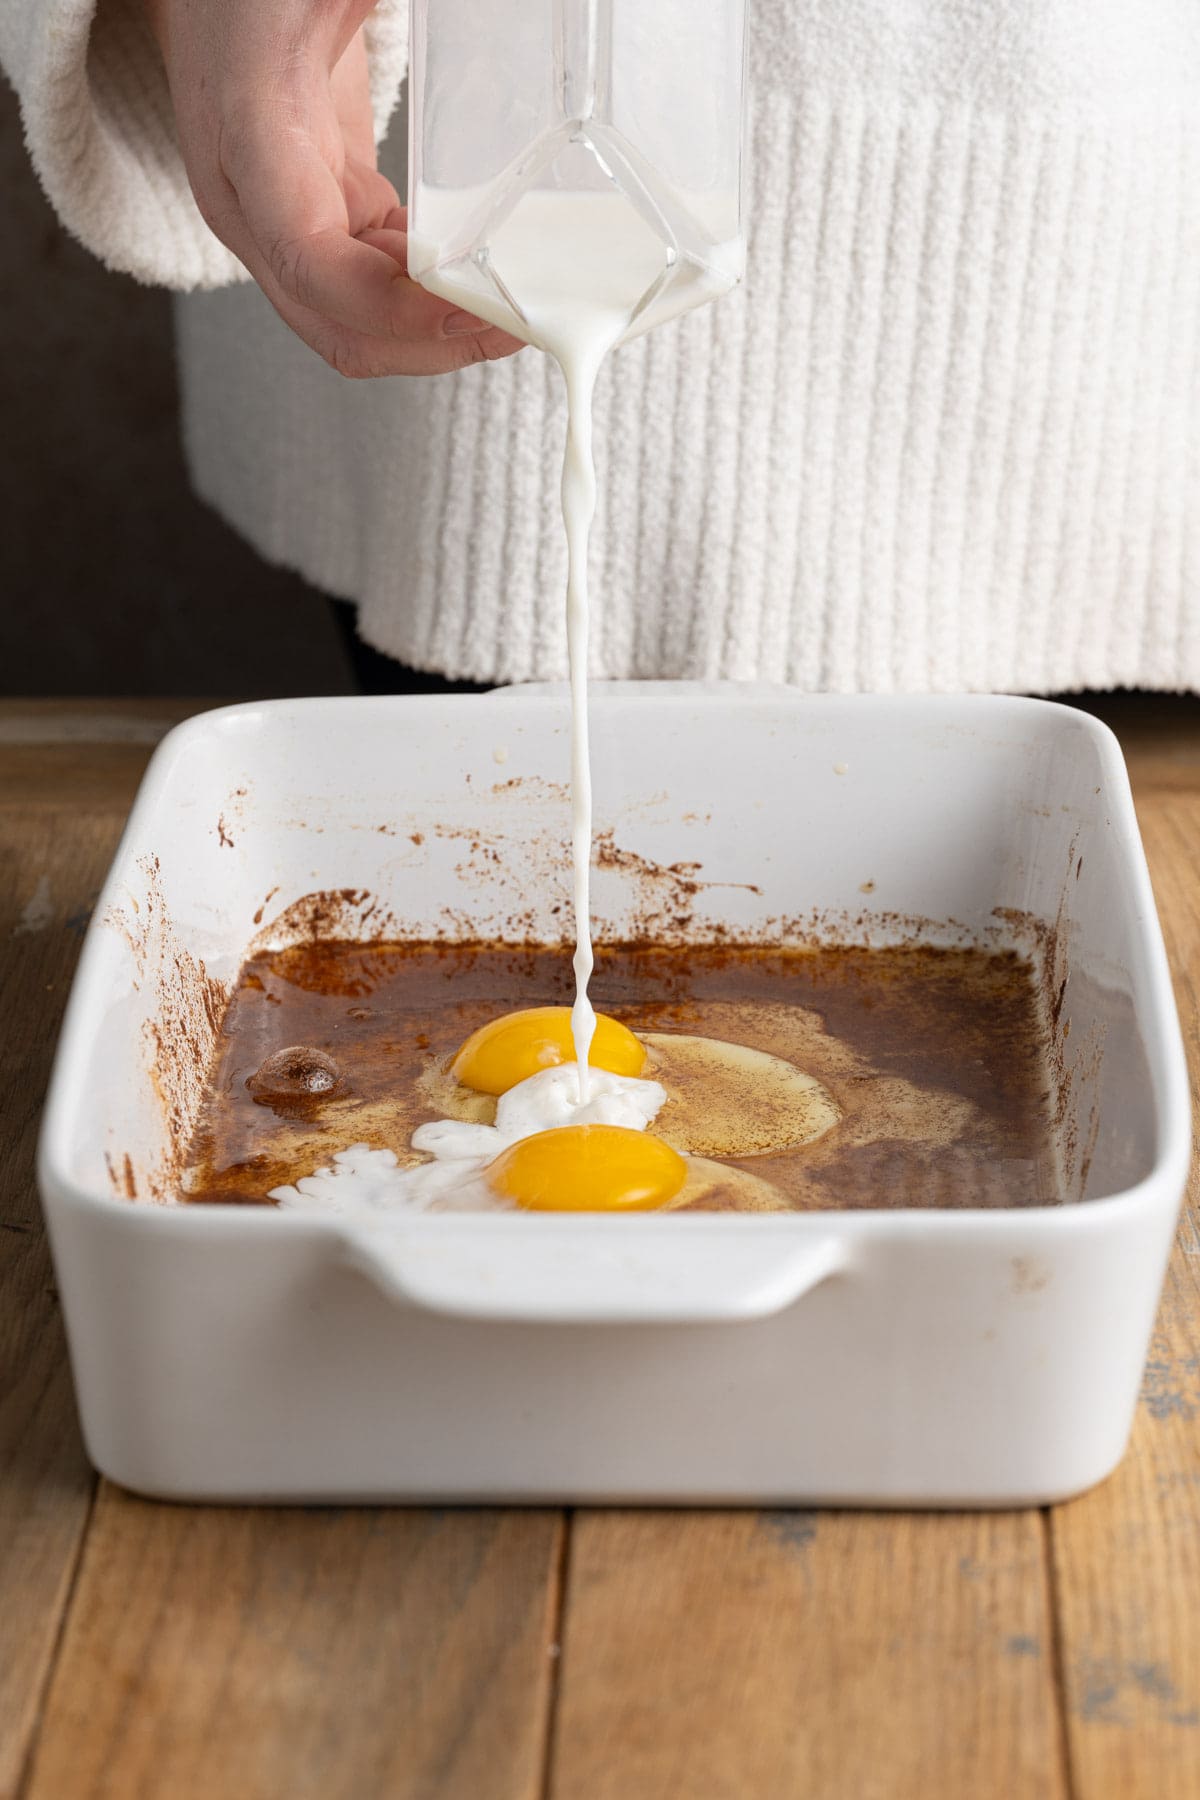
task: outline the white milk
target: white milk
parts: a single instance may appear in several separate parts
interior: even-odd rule
[[[562,485],[562,508],[568,547],[567,631],[571,698],[571,783],[576,996],[572,1016],[581,1103],[587,1104],[590,1088],[588,1058],[596,1021],[587,991],[594,964],[590,928],[590,870],[592,806],[588,719],[588,542],[597,499],[592,443],[592,402],[597,375],[606,355],[622,340],[727,291],[740,276],[741,243],[717,253],[718,272],[689,262],[672,269],[667,283],[668,253],[659,237],[618,192],[535,189],[526,193],[511,214],[490,236],[488,265],[518,310],[504,300],[484,270],[467,257],[443,269],[436,266],[442,248],[426,237],[409,236],[409,269],[428,289],[541,348],[559,362],[567,389],[568,423]]]
[[[300,1210],[346,1212],[508,1209],[483,1179],[486,1168],[504,1149],[530,1136],[569,1125],[606,1124],[643,1132],[666,1103],[666,1091],[657,1081],[623,1077],[603,1070],[591,1071],[591,1097],[581,1102],[572,1065],[546,1068],[514,1086],[498,1099],[494,1125],[454,1120],[430,1121],[414,1131],[411,1147],[432,1159],[415,1167],[401,1167],[394,1152],[356,1144],[334,1155],[332,1163],[293,1184],[274,1188],[269,1195],[282,1206]]]

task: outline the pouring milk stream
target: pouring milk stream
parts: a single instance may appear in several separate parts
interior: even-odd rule
[[[738,216],[743,0],[715,5],[697,32],[694,0],[642,0],[634,28],[610,0],[512,0],[487,14],[498,30],[494,44],[480,45],[480,13],[463,0],[418,0],[413,10],[409,270],[426,288],[551,354],[563,373],[568,411],[561,498],[568,553],[566,617],[571,703],[571,774],[575,997],[572,1018],[581,1103],[589,1101],[589,1053],[596,1023],[587,988],[594,965],[589,915],[592,800],[588,710],[589,538],[597,500],[591,411],[597,377],[607,355],[624,340],[727,291],[740,277],[744,255]],[[540,87],[537,112],[552,122],[489,183],[436,180],[440,166],[479,174],[523,110],[512,97],[499,119],[472,124],[454,89],[477,96],[480,54],[487,60],[487,93],[499,97],[509,92],[503,60],[510,55],[518,83]],[[666,141],[629,124],[633,117],[673,121],[672,150],[685,149],[690,184],[684,192],[646,158]],[[550,58],[531,64],[530,30],[553,14]],[[707,132],[702,154],[679,136]],[[460,121],[467,143],[453,139]]]

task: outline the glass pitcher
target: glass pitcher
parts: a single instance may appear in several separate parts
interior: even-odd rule
[[[622,341],[731,288],[743,273],[741,152],[746,0],[413,0],[410,81],[409,270],[421,284],[530,342],[539,343],[538,308],[550,290],[560,303],[593,303],[611,289]]]

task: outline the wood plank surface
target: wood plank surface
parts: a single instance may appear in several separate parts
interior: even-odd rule
[[[69,924],[80,873],[86,885],[98,880],[119,831],[120,815],[92,820],[69,840],[56,840],[43,821],[15,820],[0,807],[0,1073],[4,1126],[0,1142],[0,1513],[0,1796],[15,1794],[91,1500],[93,1478],[80,1445],[59,1309],[34,1186],[36,1132],[49,1061],[79,939]]]
[[[152,749],[176,722],[208,707],[203,701],[45,702],[0,702],[0,803],[85,816],[93,810],[127,812]]]
[[[33,1178],[36,1126],[62,1007],[87,919],[150,751],[168,727],[202,703],[57,703],[0,705],[0,1016],[11,1024],[0,1040],[5,1095],[0,1283],[0,1796],[206,1796],[473,1796],[535,1800],[541,1789],[561,1571],[562,1514],[398,1510],[189,1509],[145,1502],[104,1483],[92,1509],[94,1479],[82,1452]]]
[[[1055,1646],[1045,1568],[1043,1520],[1038,1512],[969,1515],[772,1512],[703,1513],[586,1511],[575,1518],[569,1564],[561,1691],[552,1759],[551,1800],[743,1800],[749,1796],[803,1796],[805,1800],[1056,1800],[1065,1793],[1055,1683]]]
[[[1200,1235],[1186,1218],[1164,1296],[1135,1443],[1118,1476],[1073,1506],[1053,1510],[1055,1595],[1050,1600],[1037,1515],[922,1518],[823,1513],[795,1526],[790,1558],[774,1530],[745,1516],[584,1513],[575,1521],[552,1792],[566,1800],[605,1800],[628,1793],[706,1797],[804,1793],[806,1800],[1069,1794],[1076,1800],[1173,1800],[1200,1795],[1200,1310]],[[1122,695],[1097,705],[1125,743],[1183,1009],[1195,1083],[1200,1065],[1200,704]]]
[[[992,1515],[584,1511],[573,1518],[568,1556],[558,1512],[192,1508],[147,1503],[91,1478],[78,1442],[61,1329],[31,1181],[37,1112],[81,931],[148,752],[165,726],[200,703],[0,704],[0,1066],[4,1085],[0,1177],[0,1798],[310,1795],[536,1800],[742,1800],[991,1800],[1193,1800],[1200,1792],[1200,1189],[1180,1228],[1130,1454],[1111,1481],[1064,1508]],[[1177,984],[1195,1085],[1200,1086],[1200,702],[1120,695],[1097,706],[1125,745]]]
[[[94,1479],[80,1442],[62,1326],[35,1188],[34,1167],[37,1128],[56,1035],[86,923],[149,752],[145,717],[134,722],[142,741],[130,744],[128,727],[108,736],[103,748],[104,780],[98,778],[96,748],[85,729],[89,713],[73,707],[74,735],[68,750],[59,745],[56,791],[47,769],[31,784],[23,758],[30,744],[14,759],[5,735],[55,734],[57,707],[0,706],[0,1087],[3,1123],[0,1141],[0,1535],[0,1797],[18,1792],[92,1501]],[[62,806],[72,814],[65,832],[57,812]],[[156,705],[150,712],[157,733],[163,709]],[[86,785],[90,803],[81,808],[77,796]],[[177,702],[167,715],[176,718],[184,708]]]
[[[1200,1794],[1200,1185],[1195,1164],[1165,1287],[1129,1454],[1108,1483],[1052,1513],[1054,1572],[1063,1648],[1070,1761],[1077,1800],[1195,1800]],[[1130,755],[1140,819],[1172,968],[1190,1066],[1194,1108],[1200,1118],[1200,766],[1192,791],[1182,791],[1177,779],[1180,757],[1158,755],[1152,731]]]
[[[158,1795],[174,1800],[280,1800],[453,1800],[534,1800],[540,1794],[562,1525],[559,1512],[175,1507],[143,1501],[104,1483],[93,1520],[28,1789],[30,1800]]]

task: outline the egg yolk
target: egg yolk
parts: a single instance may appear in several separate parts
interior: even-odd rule
[[[496,1097],[542,1070],[576,1060],[569,1007],[541,1007],[514,1012],[490,1022],[472,1034],[459,1049],[451,1065],[451,1073],[464,1086]],[[596,1028],[588,1059],[589,1065],[619,1075],[637,1077],[644,1066],[647,1055],[641,1043],[624,1025],[604,1015],[597,1015]]]
[[[589,1211],[622,1213],[658,1209],[674,1198],[684,1185],[688,1169],[683,1157],[660,1140],[624,1127],[597,1124],[565,1127],[537,1133],[512,1145],[489,1165],[484,1177],[493,1190],[525,1210],[562,1212]]]

